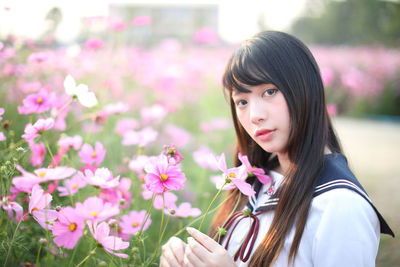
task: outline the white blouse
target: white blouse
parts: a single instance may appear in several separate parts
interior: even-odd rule
[[[336,188],[317,196],[313,198],[307,221],[293,266],[300,267],[312,266],[317,267],[360,267],[375,266],[375,260],[379,246],[380,234],[380,225],[377,215],[369,203],[362,197],[354,191],[344,188]],[[228,252],[233,256],[245,237],[252,221],[246,218],[240,221],[236,227],[229,243]],[[258,216],[260,223],[259,231],[251,256],[265,236],[273,219],[274,211],[268,211]],[[273,266],[278,267],[288,267],[288,256],[295,232],[294,225],[286,238],[284,246],[276,262]],[[270,198],[265,192],[270,188],[268,183],[261,188],[256,204],[255,209]],[[275,183],[277,189],[283,180],[283,176],[271,170],[269,174]],[[245,263],[239,259],[235,262],[239,267],[247,266],[251,258]],[[226,237],[221,243],[225,247]],[[225,237],[233,230],[229,229]]]

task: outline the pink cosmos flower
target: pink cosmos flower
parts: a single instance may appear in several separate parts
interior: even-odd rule
[[[33,174],[26,171],[20,166],[16,165],[17,170],[21,172],[23,176],[17,176],[12,179],[12,182],[18,190],[27,193],[31,193],[33,186],[38,184],[52,180],[60,180],[68,177],[74,174],[76,171],[75,169],[67,167],[62,167],[62,166],[54,168],[40,168],[35,170]]]
[[[224,153],[222,153],[220,157],[216,158],[217,164],[220,170],[224,173],[225,182],[227,178],[231,184],[228,183],[227,185],[223,187],[223,190],[228,190],[224,187],[228,186],[228,189],[232,184],[234,185],[245,195],[250,196],[255,194],[255,192],[252,188],[250,184],[246,183],[247,173],[247,169],[245,165],[240,165],[242,166],[238,167],[227,169],[225,157]],[[221,188],[216,187],[219,189]]]
[[[150,107],[146,107],[141,109],[141,115],[142,119],[141,119],[143,124],[157,123],[162,121],[164,117],[168,114],[168,112],[167,108],[162,105],[158,104],[156,104]]]
[[[179,147],[183,147],[187,145],[190,141],[191,140],[191,136],[189,132],[182,128],[171,124],[167,124],[165,128],[165,132],[169,137],[172,143]]]
[[[118,250],[125,249],[129,247],[129,242],[124,242],[121,238],[114,236],[110,236],[110,229],[109,225],[105,222],[103,222],[98,225],[97,224],[90,221],[87,221],[87,225],[95,240],[100,243],[105,250],[110,253],[116,256],[123,258],[127,258],[128,256],[127,254],[121,253],[117,253],[114,251]]]
[[[334,115],[335,117],[338,113],[338,110],[337,105],[333,104],[328,104],[326,105],[328,114],[333,117]]]
[[[86,169],[84,173],[85,173],[84,179],[87,183],[88,184],[102,188],[102,189],[111,188],[115,187],[119,185],[119,176],[113,178],[112,173],[106,168],[99,168],[93,173],[90,169]]]
[[[150,16],[146,15],[139,15],[141,16],[136,16],[136,17],[132,19],[131,24],[135,26],[143,26],[150,25],[152,22],[152,18]]]
[[[174,216],[185,218],[190,217],[188,216],[195,217],[199,217],[197,216],[201,215],[201,210],[197,208],[192,208],[190,203],[188,202],[182,202],[177,208],[176,206],[170,209],[170,210],[166,210],[165,213],[170,214]],[[173,210],[173,213],[170,211]]]
[[[76,150],[77,150],[81,147],[82,143],[82,137],[78,135],[76,135],[72,137],[66,136],[64,137],[59,139],[58,144],[63,151],[63,152],[67,152],[69,149],[71,147]]]
[[[245,165],[247,170],[250,174],[255,175],[262,184],[265,184],[271,181],[271,177],[265,174],[265,171],[261,168],[252,167],[246,155],[243,156],[239,151],[238,157],[244,166]]]
[[[113,104],[109,104],[105,106],[103,110],[107,115],[118,114],[124,113],[128,111],[129,110],[129,106],[127,104],[120,102]]]
[[[94,50],[98,50],[102,48],[104,45],[104,41],[98,38],[94,38],[87,40],[85,44],[85,48]]]
[[[47,61],[49,58],[49,53],[45,52],[38,52],[30,54],[28,58],[28,62],[33,63],[41,63]]]
[[[134,159],[130,161],[129,162],[129,169],[130,169],[136,172],[138,175],[143,173],[145,165],[149,163],[150,159],[150,157],[143,155],[139,155]]]
[[[0,133],[0,141],[2,141],[6,140],[6,139],[5,135],[1,132]]]
[[[51,129],[54,125],[54,119],[50,118],[46,119],[40,119],[33,124],[33,125],[29,123],[25,126],[24,135],[22,135],[22,139],[23,137],[29,144],[33,144],[35,138],[41,135],[42,132]]]
[[[102,189],[99,195],[100,198],[107,202],[109,202],[114,205],[119,205],[121,209],[125,209],[129,207],[132,197],[132,195],[130,191],[131,181],[129,178],[122,178],[119,183],[118,187],[116,188],[110,188]]]
[[[76,244],[80,238],[83,234],[84,220],[73,207],[68,206],[62,209],[61,209],[57,216],[58,221],[54,223],[52,228],[52,232],[55,236],[53,240],[58,247],[62,246],[67,249],[71,249],[75,247]]]
[[[41,143],[34,144],[30,146],[32,153],[30,161],[32,166],[37,166],[41,167],[43,163],[46,152],[45,146],[44,146],[43,142],[39,142]]]
[[[120,119],[117,123],[116,127],[115,128],[115,132],[121,136],[124,136],[125,133],[132,130],[139,128],[139,123],[137,120],[128,118],[123,118],[125,119]]]
[[[4,108],[0,108],[0,122],[2,120],[2,116],[4,113]]]
[[[200,127],[203,132],[207,133],[213,130],[221,130],[229,128],[231,125],[230,121],[224,118],[215,118],[209,122],[205,122],[201,123]]]
[[[13,217],[13,212],[15,212],[15,221],[19,222],[21,220],[23,212],[23,209],[21,205],[16,202],[11,201],[10,196],[3,196],[0,202],[0,208],[1,208],[6,211],[10,219]]]
[[[79,189],[85,187],[87,184],[85,180],[84,181],[84,176],[82,172],[79,171],[78,173],[74,175],[71,179],[68,179],[64,180],[64,184],[63,182],[64,187],[60,186],[56,189],[61,193],[58,195],[63,196],[74,195]]]
[[[30,197],[29,206],[29,212],[33,217],[43,228],[48,229],[52,229],[52,222],[57,219],[57,211],[50,209],[50,203],[52,200],[52,196],[48,193],[44,193],[43,189],[39,185],[35,185],[32,189],[32,193]]]
[[[324,86],[329,87],[332,83],[334,79],[334,73],[331,68],[327,67],[321,67],[321,75],[324,85]]]
[[[146,215],[146,211],[142,210],[138,212],[133,210],[128,215],[124,215],[122,216],[122,220],[119,225],[122,229],[122,233],[125,234],[129,235],[136,234],[140,229]],[[149,217],[143,227],[143,231],[145,231],[149,226],[151,222],[151,221],[150,217]]]
[[[18,106],[18,111],[20,114],[24,114],[41,113],[49,110],[52,108],[54,99],[55,99],[55,95],[54,93],[50,93],[46,90],[45,89],[41,89],[38,93],[29,95],[23,100],[23,106]]]
[[[212,44],[216,43],[218,39],[218,35],[217,34],[214,30],[207,28],[203,28],[198,30],[197,30],[194,35],[193,38],[197,43],[204,44]]]
[[[140,131],[129,131],[124,134],[122,143],[124,146],[135,145],[141,146],[144,147],[148,144],[156,140],[157,136],[158,136],[158,132],[154,130],[154,129],[150,127],[146,127]]]
[[[145,166],[146,175],[145,178],[145,182],[148,189],[149,190],[154,193],[162,193],[171,190],[177,190],[182,189],[186,180],[185,174],[181,172],[180,168],[177,166],[169,165],[167,157],[161,154],[156,160],[153,160]]]
[[[165,145],[164,147],[164,151],[161,153],[164,155],[168,158],[168,163],[172,165],[178,165],[183,159],[183,157],[180,152],[176,149],[175,145]]]
[[[119,209],[117,205],[112,205],[111,203],[105,202],[100,198],[98,197],[90,197],[85,200],[83,204],[79,202],[77,203],[76,204],[76,209],[80,216],[88,220],[90,220],[94,222],[98,221],[102,221],[107,219],[118,214],[119,214]]]
[[[90,164],[95,163],[98,167],[104,158],[106,153],[106,151],[103,146],[100,142],[96,142],[95,145],[95,149],[93,150],[92,146],[88,144],[87,143],[83,145],[79,153],[78,153],[81,158],[82,162],[86,164]]]
[[[204,146],[202,147],[196,151],[193,152],[193,158],[195,162],[199,165],[204,168],[208,168],[212,170],[218,170],[218,167],[215,160],[215,154],[207,147]]]
[[[109,20],[109,25],[112,30],[117,31],[121,31],[125,30],[127,26],[125,22],[125,21],[118,17],[110,17]]]

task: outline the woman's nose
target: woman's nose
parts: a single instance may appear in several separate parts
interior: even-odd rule
[[[252,103],[251,107],[250,108],[250,119],[252,123],[257,124],[267,119],[267,112],[265,108],[263,107],[261,103]]]

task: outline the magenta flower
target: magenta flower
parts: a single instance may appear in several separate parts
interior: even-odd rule
[[[184,202],[180,204],[179,207],[174,207],[169,210],[166,210],[165,213],[170,214],[174,216],[185,218],[190,217],[188,216],[195,217],[199,217],[197,216],[201,215],[201,210],[197,208],[192,208],[190,203],[188,202]]]
[[[207,133],[213,130],[222,130],[231,127],[231,125],[230,121],[224,118],[215,118],[209,122],[205,122],[201,123],[200,127],[203,132]]]
[[[53,240],[58,247],[62,246],[67,249],[71,249],[75,247],[76,244],[80,238],[83,234],[84,223],[84,219],[78,214],[74,208],[68,206],[62,209],[61,209],[57,216],[58,221],[54,223],[52,228],[52,232],[55,236]]]
[[[150,161],[150,157],[144,155],[140,155],[136,157],[137,158],[130,161],[129,162],[129,166],[128,164],[129,169],[133,170],[134,171],[139,175],[143,173],[144,169],[144,168]]]
[[[271,181],[271,177],[265,174],[265,172],[262,168],[258,168],[251,166],[247,156],[245,154],[243,157],[239,151],[238,157],[242,164],[246,166],[247,170],[251,175],[255,175],[262,184],[265,184]]]
[[[124,136],[125,133],[132,130],[139,128],[139,123],[137,120],[128,118],[123,118],[125,119],[120,119],[117,123],[116,127],[115,128],[115,132],[121,136]]]
[[[154,129],[150,127],[146,127],[140,131],[129,131],[124,134],[122,143],[124,146],[135,145],[141,146],[144,147],[148,144],[156,140],[158,135],[158,132],[154,130]]]
[[[162,208],[163,210],[163,201],[166,209],[173,208],[176,206],[175,204],[178,198],[176,195],[171,192],[164,192],[164,200],[162,194],[156,194],[153,205],[155,209],[161,210]],[[143,194],[142,195],[143,197]]]
[[[54,119],[50,118],[46,119],[40,119],[33,124],[33,125],[29,123],[25,126],[24,135],[22,135],[22,139],[23,137],[29,144],[33,144],[34,143],[34,139],[39,136],[45,131],[51,129],[54,125]]]
[[[144,15],[139,15],[141,16],[137,16],[132,19],[131,24],[135,26],[144,26],[148,25],[152,23],[152,18],[150,16]]]
[[[204,44],[212,44],[216,43],[218,39],[218,35],[217,34],[214,30],[207,28],[203,28],[198,30],[197,30],[194,35],[193,38],[197,43]]]
[[[50,203],[52,200],[52,196],[48,193],[44,193],[43,189],[39,185],[35,185],[32,189],[32,193],[30,197],[29,206],[29,212],[33,217],[43,228],[48,229],[52,229],[52,222],[57,219],[57,211],[50,209]]]
[[[328,114],[333,117],[334,115],[335,117],[338,113],[338,109],[337,105],[333,104],[328,104],[326,105]]]
[[[231,185],[230,183],[234,184],[244,195],[250,196],[255,194],[255,192],[252,188],[250,184],[246,183],[247,173],[247,169],[245,165],[240,165],[242,166],[238,167],[227,169],[225,157],[224,153],[222,153],[220,157],[216,158],[217,164],[219,168],[223,173],[224,175],[225,181],[229,181],[228,186]],[[225,185],[224,187],[221,189],[225,189]]]
[[[203,168],[208,168],[212,170],[217,170],[219,169],[216,163],[215,159],[216,155],[207,147],[204,146],[202,147],[196,151],[193,152],[193,158],[195,162]]]
[[[61,193],[58,195],[63,196],[74,195],[79,189],[85,187],[87,183],[86,182],[84,179],[84,177],[83,173],[79,171],[78,173],[74,175],[71,179],[64,180],[64,184],[63,182],[64,187],[60,186],[56,189]]]
[[[46,152],[45,146],[44,146],[43,142],[39,142],[41,143],[34,144],[30,146],[32,153],[30,161],[32,166],[37,166],[41,167],[43,163]]]
[[[170,165],[168,164],[168,160],[166,156],[161,155],[155,160],[153,160],[145,166],[146,175],[145,178],[145,182],[148,189],[149,190],[154,193],[162,193],[171,190],[177,190],[182,189],[186,180],[185,174],[181,172],[180,168],[178,166]]]
[[[127,26],[125,22],[125,21],[118,17],[113,16],[115,17],[109,17],[109,26],[112,30],[117,31],[121,31],[125,30]]]
[[[93,150],[92,146],[86,143],[83,145],[79,153],[78,153],[81,158],[82,162],[86,164],[90,164],[95,163],[98,167],[100,164],[104,159],[106,152],[106,151],[103,146],[100,142],[96,142],[95,145],[95,149]]]
[[[115,187],[119,185],[119,176],[113,178],[112,173],[106,168],[99,168],[93,173],[90,169],[86,169],[85,172],[84,180],[89,184],[95,186],[105,189],[107,188],[111,188]]]
[[[32,94],[26,97],[23,101],[23,106],[18,106],[18,111],[20,114],[24,114],[41,113],[50,110],[50,108],[52,108],[54,101],[55,97],[54,93],[50,93],[46,90],[45,89],[41,89],[37,94]]]
[[[85,48],[94,50],[98,50],[102,48],[104,45],[104,41],[98,38],[94,38],[87,40],[85,44]]]
[[[1,132],[0,133],[0,141],[5,141],[6,139],[5,135]]]
[[[164,148],[163,155],[165,155],[168,159],[168,163],[172,165],[178,165],[183,159],[183,157],[180,152],[176,149],[175,145],[165,145]]]
[[[75,169],[67,167],[62,167],[62,166],[54,168],[43,168],[37,169],[32,173],[26,172],[20,165],[16,165],[17,170],[21,172],[23,176],[17,176],[12,179],[12,183],[14,184],[17,189],[23,192],[30,193],[34,185],[53,180],[60,180],[68,177],[74,174],[76,171]]]
[[[47,61],[49,58],[49,53],[45,52],[38,52],[30,54],[28,58],[28,62],[33,63],[41,63]]]
[[[142,224],[144,221],[146,215],[146,211],[142,210],[138,212],[133,210],[127,215],[123,215],[120,224],[119,224],[122,229],[122,233],[125,234],[130,235],[135,234],[139,231],[142,226]],[[145,231],[149,226],[151,222],[150,216],[145,223],[142,230]]]
[[[23,209],[21,205],[16,202],[11,201],[10,197],[8,196],[3,196],[0,202],[0,208],[1,208],[6,211],[10,219],[11,218],[13,217],[13,212],[15,212],[15,221],[19,222],[21,220],[23,212]]]
[[[113,104],[109,104],[105,106],[103,110],[107,115],[118,114],[124,113],[128,111],[129,110],[129,106],[127,104],[120,102]]]
[[[4,113],[4,108],[0,108],[0,122],[2,120],[2,116]]]
[[[90,220],[94,222],[106,220],[107,219],[118,214],[119,214],[119,209],[117,205],[112,205],[111,203],[105,202],[100,198],[98,197],[90,197],[85,200],[83,204],[78,202],[76,205],[77,212],[81,215],[80,216],[88,220]]]
[[[158,104],[156,104],[150,107],[146,107],[141,109],[141,115],[142,119],[141,119],[143,124],[147,124],[161,122],[166,115],[168,114],[168,110],[162,105]]]
[[[123,258],[127,258],[128,256],[127,254],[121,253],[117,253],[114,251],[118,250],[125,249],[129,247],[129,242],[124,242],[121,238],[114,236],[110,236],[110,229],[109,225],[105,222],[103,222],[98,225],[97,224],[90,221],[87,221],[87,225],[95,240],[100,243],[105,250],[110,253],[116,256]]]
[[[77,150],[81,147],[82,143],[82,137],[78,135],[76,135],[72,137],[66,136],[64,137],[59,139],[58,144],[62,150],[63,152],[67,152],[70,148],[71,147],[76,150]]]
[[[183,147],[187,145],[190,141],[191,140],[191,136],[189,132],[182,128],[171,124],[167,124],[165,128],[165,132],[168,136],[170,138],[171,142],[172,143],[179,147]]]

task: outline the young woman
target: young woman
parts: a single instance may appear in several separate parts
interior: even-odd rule
[[[247,155],[252,165],[263,168],[272,179],[272,183],[263,185],[257,179],[249,180],[257,194],[247,199],[236,189],[228,193],[228,199],[215,216],[208,236],[192,228],[187,229],[191,236],[187,244],[177,238],[171,238],[164,247],[159,266],[324,266],[374,266],[379,245],[380,233],[394,234],[373,205],[362,187],[349,169],[327,112],[323,85],[317,64],[308,48],[294,36],[280,32],[269,31],[260,33],[242,44],[232,55],[226,67],[223,77],[223,84],[230,103],[237,139],[236,152]],[[218,243],[213,239],[222,227],[228,231]],[[236,212],[231,215],[237,200],[240,204]],[[236,166],[241,164],[236,156]]]

